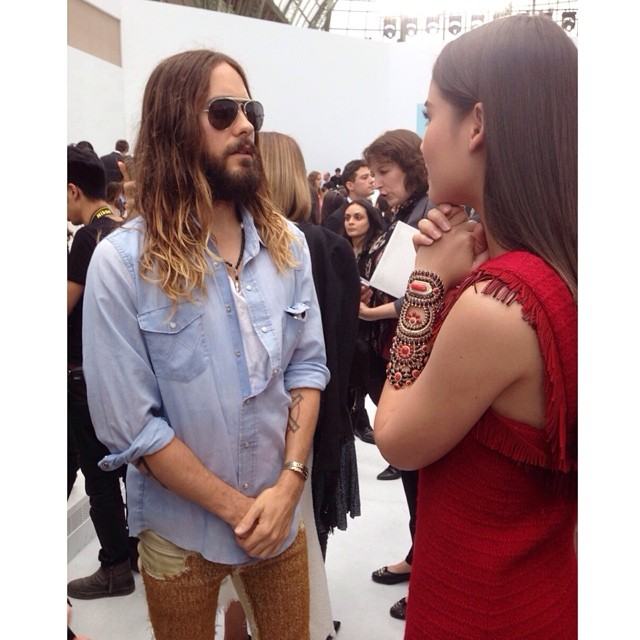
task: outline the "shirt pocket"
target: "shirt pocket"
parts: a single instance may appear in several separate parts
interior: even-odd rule
[[[303,302],[297,302],[284,309],[283,328],[283,368],[287,366],[298,344],[304,328],[308,315],[309,305]]]
[[[189,382],[204,371],[207,365],[207,354],[203,326],[203,309],[190,303],[182,303],[175,308],[170,306],[154,310],[138,315],[138,323],[144,337],[153,369],[158,378],[185,382]]]

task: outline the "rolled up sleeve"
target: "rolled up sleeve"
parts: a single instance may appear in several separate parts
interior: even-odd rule
[[[298,231],[301,242],[301,249],[298,258],[302,264],[296,272],[298,299],[304,301],[309,307],[299,341],[284,374],[284,383],[287,391],[297,388],[311,388],[324,390],[330,379],[330,373],[326,365],[326,356],[321,314],[312,275],[310,253],[304,236]]]
[[[112,452],[98,464],[103,470],[111,470],[163,449],[176,435],[162,415],[162,403],[157,383],[138,324],[135,287],[133,277],[117,249],[107,238],[97,245],[88,270],[83,306],[83,364],[90,413],[97,437]]]

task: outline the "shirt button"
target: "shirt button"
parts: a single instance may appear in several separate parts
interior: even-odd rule
[[[227,312],[227,313],[231,313],[231,307],[230,305],[226,305],[225,308]]]
[[[177,325],[176,324],[175,322],[171,322],[170,321],[169,326],[171,329],[175,329]]]
[[[251,285],[247,285],[246,288],[247,291],[251,291],[252,289]]]
[[[249,443],[245,441],[245,442],[242,443],[242,447],[246,449],[247,448],[249,447]]]
[[[280,372],[280,368],[276,368],[274,369],[273,369],[272,373],[275,374],[279,374]]]
[[[248,489],[249,485],[249,484],[245,482],[244,484],[243,482],[242,488],[244,489]]]
[[[264,326],[261,329],[262,332],[265,333],[268,331],[268,327]]]
[[[241,352],[239,351],[235,351],[235,355],[238,359],[241,356]]]

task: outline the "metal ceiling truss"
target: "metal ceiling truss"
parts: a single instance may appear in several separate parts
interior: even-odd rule
[[[330,27],[331,13],[338,0],[282,0],[278,2],[273,0],[155,0],[157,1],[228,13],[310,28],[328,31]]]

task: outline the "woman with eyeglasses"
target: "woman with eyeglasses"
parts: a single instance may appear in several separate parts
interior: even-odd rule
[[[577,507],[577,49],[558,24],[545,17],[519,15],[494,21],[458,37],[443,49],[434,66],[425,110],[429,121],[421,147],[429,174],[429,193],[433,202],[466,204],[479,212],[481,224],[470,222],[462,211],[446,216],[434,209],[421,224],[415,270],[410,277],[392,348],[387,378],[375,421],[376,441],[386,459],[404,469],[420,469],[418,511],[405,634],[406,640],[465,638],[565,640],[577,638],[577,563],[575,543]]]

